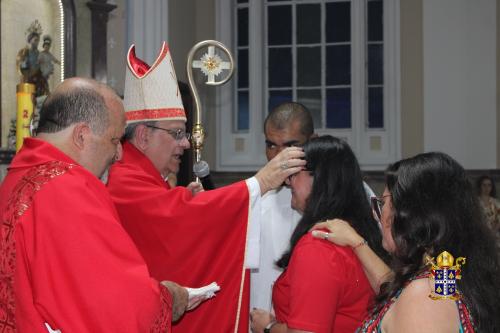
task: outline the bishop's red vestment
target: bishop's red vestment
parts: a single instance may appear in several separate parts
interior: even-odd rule
[[[170,332],[171,310],[171,296],[167,289],[149,276],[146,264],[120,223],[115,209],[105,187],[96,177],[53,146],[43,141],[35,139],[26,139],[22,149],[15,157],[0,188],[0,216],[2,220],[0,244],[1,255],[0,270],[0,332],[46,332],[45,323],[64,332]]]
[[[190,191],[183,187],[170,188],[148,158],[130,143],[124,143],[123,148],[123,159],[112,166],[108,180],[108,188],[124,226],[136,244],[143,256],[153,277],[157,279],[171,280],[188,287],[200,287],[215,281],[220,285],[221,289],[214,298],[202,303],[196,310],[186,313],[182,319],[172,327],[172,332],[234,332],[238,322],[238,332],[248,332],[248,313],[249,299],[248,281],[244,282],[244,262],[249,210],[249,189],[244,181],[215,190],[202,192],[193,197]]]

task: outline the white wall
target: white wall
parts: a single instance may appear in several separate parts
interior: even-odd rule
[[[496,167],[496,87],[496,0],[423,0],[424,107],[424,151],[443,151],[455,158],[467,169],[484,169]]]
[[[147,63],[152,64],[156,59],[159,53],[162,42],[168,40],[168,0],[127,0],[127,20],[128,24],[127,37],[127,45],[135,44],[136,48],[136,55]]]

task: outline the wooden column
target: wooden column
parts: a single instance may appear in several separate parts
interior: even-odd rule
[[[117,7],[116,5],[108,4],[106,0],[96,0],[94,1],[88,1],[87,4],[91,11],[91,46],[92,50],[91,69],[91,74],[93,78],[100,82],[107,83],[107,25],[109,13]]]
[[[64,62],[65,72],[64,78],[74,77],[76,74],[76,12],[75,7],[74,0],[62,0],[64,15]]]

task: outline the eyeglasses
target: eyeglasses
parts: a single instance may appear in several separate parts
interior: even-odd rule
[[[176,141],[180,141],[184,139],[185,138],[189,141],[191,137],[191,133],[188,133],[181,129],[172,130],[154,126],[150,125],[145,126],[147,127],[157,129],[165,131],[173,137]]]
[[[391,194],[390,194],[379,197],[371,197],[370,199],[371,205],[372,211],[373,209],[375,219],[379,222],[381,221],[382,210],[385,203],[385,198],[391,196]]]
[[[314,177],[314,172],[309,170],[310,169],[304,169],[300,171],[293,174],[292,174],[287,178],[290,183],[294,177],[299,175],[299,173],[304,172],[308,172],[310,176]]]

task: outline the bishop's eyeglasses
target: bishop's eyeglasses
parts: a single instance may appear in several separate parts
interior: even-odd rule
[[[165,131],[173,137],[176,141],[180,141],[184,139],[185,138],[189,141],[191,137],[191,133],[188,133],[181,129],[179,129],[173,130],[155,126],[151,125],[147,125],[146,127],[157,129]]]

